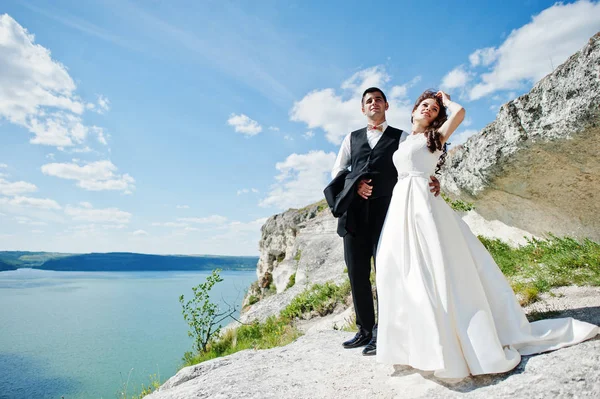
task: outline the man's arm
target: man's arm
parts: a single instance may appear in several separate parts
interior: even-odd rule
[[[342,143],[331,173],[332,179],[336,177],[338,173],[346,169],[351,166],[351,156],[350,137],[349,133],[344,139]]]

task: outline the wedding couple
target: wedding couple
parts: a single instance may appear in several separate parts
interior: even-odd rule
[[[465,223],[439,196],[439,182],[432,176],[443,162],[446,154],[445,144],[464,118],[465,110],[444,92],[425,91],[416,101],[411,115],[412,129],[410,133],[389,126],[386,121],[387,98],[381,89],[373,87],[364,91],[360,107],[367,120],[368,126],[346,135],[332,171],[333,180],[324,191],[334,216],[339,217],[338,234],[343,237],[345,258],[352,291],[358,331],[353,338],[343,343],[344,348],[364,347],[363,355],[376,355],[377,362],[411,366],[419,370],[433,371],[438,378],[462,378],[471,375],[507,372],[518,365],[522,355],[545,352],[581,342],[600,333],[597,326],[570,318],[545,320],[529,323],[510,286],[491,256]],[[375,261],[378,308],[378,319],[376,324],[370,277],[372,257]]]

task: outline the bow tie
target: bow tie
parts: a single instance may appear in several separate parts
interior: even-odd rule
[[[368,124],[367,126],[367,130],[377,130],[381,132],[383,132],[383,126],[381,125],[377,125],[379,126]]]

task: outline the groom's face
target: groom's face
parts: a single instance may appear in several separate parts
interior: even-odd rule
[[[362,110],[363,114],[369,118],[376,120],[380,119],[385,116],[385,112],[387,111],[388,107],[388,103],[384,99],[380,92],[372,92],[365,95],[362,102]]]

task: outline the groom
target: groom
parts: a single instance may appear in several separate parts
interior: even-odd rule
[[[368,125],[347,135],[343,141],[332,171],[333,182],[325,189],[326,196],[335,216],[339,216],[337,233],[344,239],[344,255],[349,277],[356,316],[357,334],[350,340],[343,342],[344,348],[354,348],[364,346],[363,355],[375,355],[377,330],[370,277],[371,267],[371,259],[375,256],[379,238],[390,202],[393,189],[397,181],[397,172],[392,160],[392,155],[408,134],[387,124],[386,113],[389,107],[385,94],[379,88],[371,87],[364,91],[361,102],[361,111],[366,116]],[[432,176],[430,186],[437,197],[440,187],[436,178]],[[333,186],[337,186],[335,194],[342,193],[337,196],[335,206],[328,192]],[[344,190],[339,190],[341,184]]]

